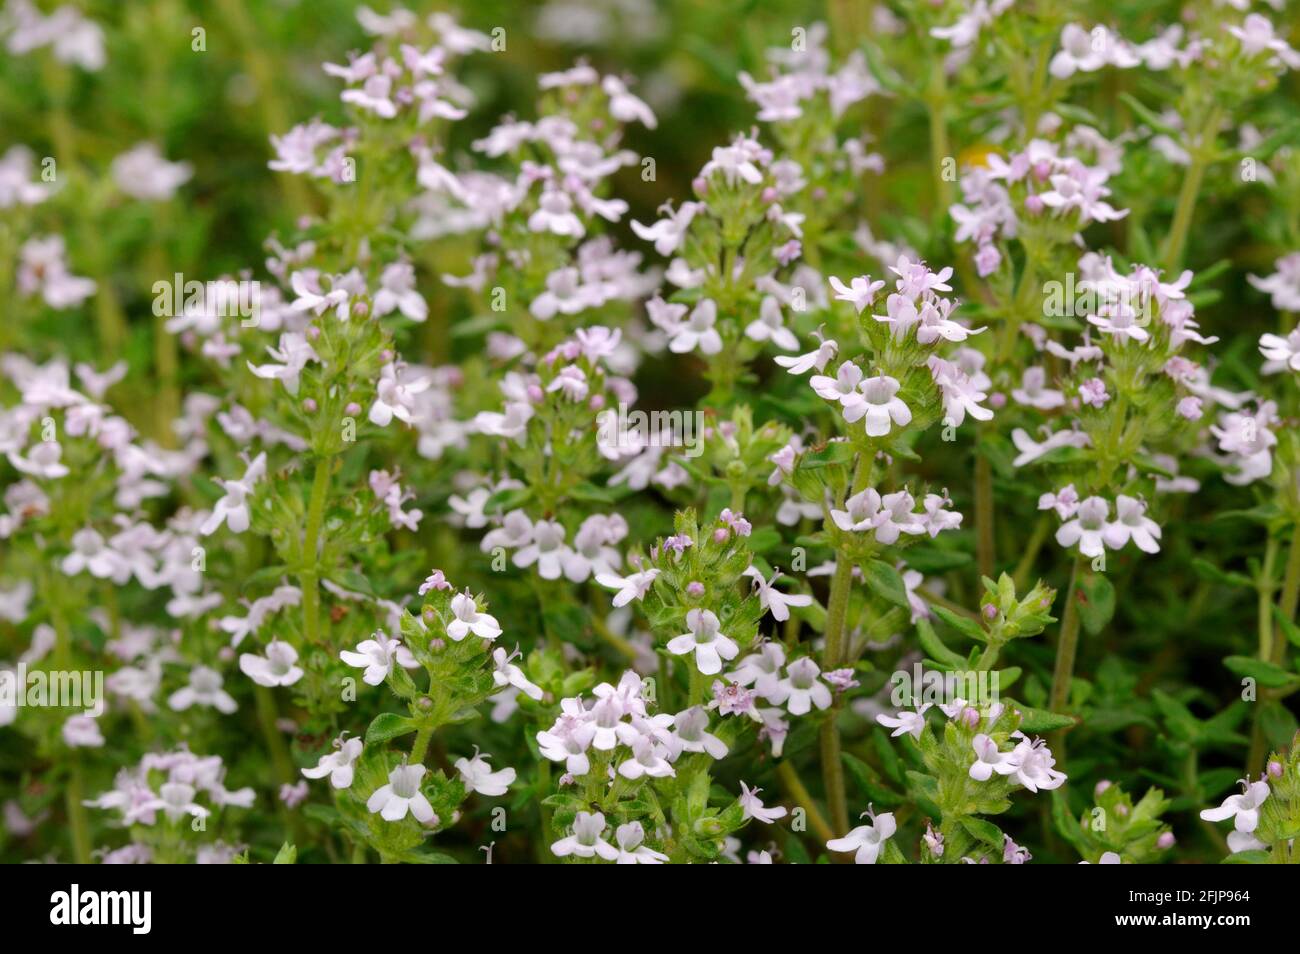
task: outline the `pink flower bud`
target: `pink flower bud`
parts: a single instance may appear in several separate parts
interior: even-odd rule
[[[1284,773],[1284,768],[1282,764],[1276,760],[1272,760],[1268,763],[1267,770],[1268,776],[1274,779],[1281,778]]]
[[[961,720],[970,728],[976,728],[979,724],[981,720],[981,716],[978,710],[973,707],[966,707],[961,714]]]
[[[992,604],[987,604],[982,607],[982,612],[985,618],[991,621],[995,619],[998,614],[998,610],[996,606]]]
[[[773,203],[779,198],[775,188],[769,186],[762,191],[761,198],[764,203]]]
[[[1004,408],[1007,402],[1007,398],[1005,394],[1001,392],[995,392],[989,396],[989,402],[993,408],[998,409]]]
[[[307,337],[313,341],[319,339],[321,332],[319,326],[313,324],[307,328]]]
[[[718,528],[713,533],[713,541],[720,544],[726,542],[729,536],[729,532],[727,528]]]
[[[704,585],[697,581],[692,581],[687,585],[686,590],[687,594],[693,598],[698,598],[704,595],[705,591]]]
[[[544,399],[544,392],[538,384],[532,383],[527,386],[526,391],[529,400],[534,403],[541,403]]]
[[[369,314],[369,307],[364,301],[356,301],[352,307],[352,314],[358,317],[364,317]]]
[[[302,403],[303,411],[308,414],[314,414],[318,409],[318,404],[313,398],[306,398]]]
[[[1100,797],[1112,785],[1111,781],[1104,779],[1096,783],[1094,790],[1094,797]]]
[[[1172,847],[1176,843],[1176,839],[1172,832],[1165,831],[1159,836],[1156,843],[1157,848],[1163,850],[1167,850]]]
[[[605,405],[605,397],[601,394],[593,394],[589,400],[589,407],[593,410],[599,410]]]
[[[1026,198],[1025,203],[1026,210],[1031,213],[1036,215],[1042,212],[1045,206],[1041,198],[1036,195],[1031,195]]]
[[[356,402],[349,402],[344,409],[346,415],[355,417],[355,416],[360,414],[362,409],[360,405]]]
[[[698,197],[702,198],[708,193],[708,185],[707,180],[702,177],[696,177],[692,183],[693,190]]]

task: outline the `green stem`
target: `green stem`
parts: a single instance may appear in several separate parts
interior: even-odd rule
[[[1040,517],[1027,544],[1013,575],[1017,592],[1022,592],[1028,587],[1029,579],[1032,572],[1035,560],[1050,530],[1050,523],[1046,515]]]
[[[946,76],[942,56],[933,56],[925,100],[928,112],[931,161],[934,178],[935,197],[937,201],[936,218],[945,215],[952,200],[952,182],[945,178],[944,171],[945,160],[952,158],[945,112],[948,97]]]
[[[993,578],[995,568],[994,509],[991,465],[988,459],[977,451],[975,455],[974,481],[975,485],[975,526],[977,534],[977,565],[981,576]]]
[[[1065,596],[1066,600],[1058,641],[1053,678],[1049,700],[1049,711],[1062,713],[1067,702],[1074,668],[1079,632],[1079,619],[1076,592],[1082,558],[1076,556],[1072,565],[1070,580]]]
[[[848,830],[847,800],[837,719],[839,704],[838,699],[829,712],[820,729],[820,750],[823,778],[831,824],[836,832],[843,834]],[[853,564],[845,552],[838,550],[828,603],[822,662],[823,671],[839,668],[843,664],[848,605],[852,582]],[[871,455],[864,451],[859,456],[854,475],[850,495],[860,492],[868,482],[871,465]]]
[[[817,807],[811,795],[792,765],[789,761],[781,761],[776,768],[776,774],[788,796],[800,807],[804,809],[811,827],[822,842],[835,838],[835,833]]]
[[[1211,158],[1220,120],[1220,111],[1216,108],[1211,110],[1196,142],[1192,143],[1190,161],[1181,186],[1165,249],[1164,264],[1167,273],[1172,273],[1180,267],[1196,204],[1203,179]]]
[[[435,726],[431,723],[427,723],[420,726],[418,730],[412,747],[409,764],[414,765],[423,764]]]
[[[1281,595],[1279,601],[1279,608],[1284,618],[1292,622],[1296,619],[1297,609],[1300,604],[1300,522],[1294,528],[1290,543],[1287,562],[1284,573]],[[1284,664],[1287,644],[1285,633],[1279,628],[1273,642],[1272,661],[1279,665]]]
[[[302,551],[300,555],[304,637],[309,646],[319,643],[319,575],[317,562],[320,536],[325,506],[328,495],[333,459],[323,457],[318,460],[313,480]]]
[[[74,856],[76,864],[91,864],[91,844],[87,817],[83,804],[83,778],[80,755],[74,753],[65,795],[67,812],[69,818]]]

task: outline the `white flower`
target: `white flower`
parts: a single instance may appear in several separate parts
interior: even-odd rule
[[[475,746],[475,755],[469,759],[463,757],[456,760],[454,764],[467,791],[493,797],[504,795],[516,778],[516,772],[512,767],[493,772],[487,760],[488,756],[480,754]]]
[[[497,687],[513,686],[535,700],[540,700],[543,695],[543,690],[529,680],[520,667],[515,665],[510,661],[515,657],[500,646],[493,650],[492,656],[494,665],[493,676],[494,682]]]
[[[1014,773],[1017,781],[1030,791],[1049,790],[1060,787],[1067,779],[1066,774],[1054,769],[1055,760],[1043,739],[1031,740],[1017,731],[1012,738],[1019,737],[1020,741],[1011,754],[1015,767]]]
[[[1200,817],[1207,821],[1215,822],[1233,818],[1235,831],[1250,835],[1255,831],[1259,823],[1260,808],[1271,793],[1268,783],[1262,779],[1252,783],[1242,779],[1241,783],[1243,787],[1243,793],[1229,796],[1218,808],[1207,809],[1200,811]]]
[[[382,629],[373,634],[371,639],[365,640],[358,644],[355,651],[343,650],[339,655],[343,662],[352,667],[364,669],[363,680],[366,684],[374,686],[382,683],[389,675],[395,660],[405,668],[413,668],[418,664],[408,648],[402,645],[399,639],[389,637]]]
[[[1013,752],[1001,752],[993,739],[986,734],[980,733],[973,738],[972,744],[976,757],[969,769],[969,776],[978,781],[987,781],[995,771],[999,775],[1006,776],[1016,772],[1017,764]]]
[[[770,580],[765,580],[760,569],[751,565],[744,574],[752,579],[758,592],[762,608],[771,612],[774,619],[780,623],[790,619],[789,606],[800,607],[810,606],[813,600],[812,596],[807,594],[788,595],[776,589],[774,584],[782,575],[779,571],[775,571]]]
[[[565,762],[566,772],[575,776],[585,775],[590,770],[590,761],[586,751],[594,740],[597,728],[588,718],[580,703],[575,700],[564,700],[562,713],[550,730],[538,732],[536,738],[541,754],[552,761]]]
[[[564,527],[557,521],[549,521],[540,518],[533,526],[531,541],[513,554],[512,562],[523,569],[537,563],[538,573],[544,580],[555,580],[561,576],[566,562],[573,552],[564,542],[566,533]]]
[[[240,657],[240,669],[258,685],[270,687],[292,685],[302,678],[304,670],[296,664],[299,655],[292,645],[279,640],[271,642],[266,646],[266,657],[244,652]]]
[[[316,766],[301,769],[301,774],[310,779],[317,779],[329,774],[331,786],[339,790],[349,788],[354,778],[354,763],[363,751],[363,741],[358,738],[335,740],[335,751],[328,753],[320,758]]]
[[[686,655],[694,652],[697,667],[702,674],[711,675],[721,671],[723,659],[731,660],[738,654],[739,648],[733,640],[720,632],[720,623],[717,617],[711,610],[696,608],[687,612],[686,623],[690,632],[674,637],[667,645],[668,651],[675,655]]]
[[[300,374],[309,361],[320,361],[304,334],[297,332],[284,332],[280,338],[279,348],[267,347],[267,353],[279,363],[256,366],[248,361],[248,369],[259,378],[281,380],[290,395],[298,395]]]
[[[395,417],[408,425],[412,423],[412,412],[415,407],[414,396],[428,389],[432,383],[432,379],[427,376],[412,382],[403,381],[399,376],[399,369],[396,364],[390,363],[382,368],[375,401],[372,405],[368,417],[370,422],[380,427],[386,427]]]
[[[787,814],[787,809],[782,806],[766,808],[757,795],[763,790],[759,788],[750,789],[742,779],[740,783],[742,792],[738,799],[738,803],[742,806],[744,820],[755,819],[770,824]]]
[[[669,349],[674,353],[687,353],[697,348],[705,355],[718,354],[722,349],[722,340],[715,326],[717,315],[717,304],[711,299],[705,298],[696,305],[685,322],[679,326],[669,343]]]
[[[1124,495],[1119,495],[1116,501],[1117,519],[1106,528],[1103,534],[1106,546],[1116,550],[1123,548],[1131,539],[1145,553],[1157,553],[1161,549],[1157,541],[1161,536],[1161,528],[1146,515],[1146,503],[1142,500]]]
[[[1091,439],[1086,432],[1072,428],[1063,428],[1051,434],[1043,442],[1035,442],[1023,428],[1017,428],[1012,431],[1012,441],[1020,453],[1012,462],[1013,466],[1019,468],[1040,458],[1061,447],[1083,448],[1091,445]]]
[[[606,827],[604,815],[598,812],[594,813],[579,811],[576,816],[572,828],[572,834],[552,844],[551,851],[558,857],[574,856],[584,858],[599,857],[606,860],[617,860],[620,851],[600,838]]]
[[[241,533],[249,529],[250,515],[246,498],[252,493],[255,486],[265,474],[267,462],[266,452],[262,452],[249,464],[243,477],[236,482],[213,478],[226,492],[217,502],[212,513],[199,528],[203,536],[212,535],[224,522],[233,533]]]
[[[831,276],[828,281],[835,291],[835,299],[850,302],[855,308],[856,312],[860,315],[865,308],[873,304],[876,294],[884,285],[883,281],[871,281],[869,276],[855,276],[847,287],[838,277]]]
[[[455,618],[447,627],[447,634],[457,643],[470,633],[485,639],[492,640],[501,635],[502,631],[495,617],[478,611],[476,601],[467,593],[458,594],[452,598],[450,606]]]
[[[598,573],[595,578],[596,582],[606,588],[619,590],[612,599],[612,605],[617,608],[625,605],[633,600],[642,600],[661,571],[655,567],[647,570],[635,572],[625,577],[621,577],[613,573]]]
[[[894,717],[882,713],[876,716],[876,722],[888,728],[893,728],[892,737],[896,737],[906,734],[911,734],[913,738],[919,740],[925,725],[925,712],[931,707],[931,703],[924,703],[913,711],[901,710]]]
[[[119,188],[128,195],[136,199],[159,201],[169,199],[179,187],[192,177],[192,167],[187,163],[171,163],[164,158],[155,144],[142,143],[113,159],[110,169],[113,177]]]
[[[1274,374],[1284,370],[1300,372],[1300,328],[1295,328],[1285,338],[1272,334],[1263,334],[1259,340],[1259,350],[1267,360],[1260,370],[1265,374]]]
[[[715,759],[721,759],[728,753],[728,747],[722,740],[707,731],[709,720],[707,711],[701,706],[695,706],[676,714],[673,720],[674,729],[671,744],[675,752],[674,758],[681,752],[703,752]]]
[[[845,420],[851,423],[865,416],[865,431],[867,435],[875,437],[887,435],[891,429],[891,421],[902,428],[912,420],[911,410],[896,395],[901,386],[898,380],[889,376],[879,375],[862,381],[859,387],[864,399],[863,403],[851,406],[845,403]]]
[[[774,684],[769,699],[778,705],[785,704],[792,715],[803,715],[809,712],[814,704],[821,711],[831,706],[832,698],[829,688],[819,680],[820,668],[811,658],[804,657],[787,666],[787,677]]]
[[[435,823],[437,818],[428,799],[420,790],[420,782],[427,769],[423,764],[395,766],[389,773],[388,783],[375,790],[367,801],[366,806],[371,813],[378,813],[386,820],[395,822],[404,819],[409,811],[415,819],[423,824]]]
[[[784,325],[780,305],[775,297],[768,295],[761,301],[759,318],[749,324],[745,330],[746,336],[756,341],[770,341],[776,346],[786,351],[796,351],[799,345],[797,337]]]
[[[802,374],[813,368],[821,372],[837,353],[838,345],[834,340],[826,340],[821,342],[817,350],[794,357],[786,356],[777,356],[773,359],[778,365],[787,369],[788,373],[797,375]]]
[[[643,776],[656,777],[675,777],[675,771],[666,758],[667,748],[649,736],[641,735],[632,741],[630,747],[632,757],[619,764],[617,773],[628,779],[634,780]]]
[[[618,847],[617,864],[662,864],[668,860],[668,856],[643,845],[644,830],[640,822],[635,821],[619,826],[616,831],[615,836]]]
[[[174,692],[168,699],[168,706],[176,711],[183,711],[196,704],[206,707],[212,707],[225,714],[233,713],[237,708],[237,704],[233,698],[221,688],[223,681],[221,674],[208,667],[200,665],[191,670],[188,685]]]
[[[97,721],[94,717],[82,714],[70,717],[64,723],[61,730],[61,735],[65,744],[73,748],[85,747],[96,748],[101,747],[106,743]]]
[[[667,258],[672,256],[680,247],[693,217],[703,207],[700,203],[684,202],[674,214],[669,207],[667,217],[659,220],[648,227],[634,220],[630,223],[632,230],[640,238],[645,241],[653,242],[657,252]]]
[[[1021,387],[1011,391],[1012,398],[1020,404],[1043,410],[1053,409],[1064,404],[1065,396],[1061,391],[1045,388],[1046,372],[1041,366],[1030,366],[1023,374]]]
[[[878,859],[885,843],[896,831],[896,823],[892,813],[884,813],[878,816],[871,814],[872,820],[869,824],[855,827],[845,837],[829,840],[826,848],[838,852],[856,851],[855,864],[874,864]]]
[[[809,379],[809,384],[820,397],[827,400],[838,401],[846,407],[861,402],[861,395],[857,388],[863,377],[863,373],[859,367],[851,361],[845,361],[840,365],[835,378],[824,375],[815,375]]]
[[[1077,511],[1079,503],[1078,494],[1073,484],[1068,484],[1055,494],[1050,492],[1040,495],[1038,503],[1038,510],[1054,509],[1061,520],[1067,520]]]
[[[1056,533],[1056,539],[1059,545],[1068,549],[1078,544],[1080,553],[1086,557],[1093,558],[1101,555],[1104,551],[1109,530],[1109,503],[1099,496],[1091,496],[1080,503],[1075,518],[1060,526]]]
[[[373,312],[376,317],[384,315],[396,310],[412,321],[421,322],[426,321],[428,308],[426,302],[416,289],[416,282],[414,268],[409,262],[396,262],[386,267],[381,275],[380,282],[381,286],[373,300]]]
[[[198,818],[206,818],[211,812],[194,802],[197,789],[192,785],[182,782],[170,781],[161,785],[159,791],[160,797],[153,798],[138,808],[143,811],[152,811],[163,810],[169,819],[176,821],[188,814]]]

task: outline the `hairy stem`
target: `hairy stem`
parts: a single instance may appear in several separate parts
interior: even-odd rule
[[[302,590],[303,630],[306,642],[310,645],[319,643],[319,577],[317,558],[325,505],[328,496],[332,462],[331,458],[323,457],[317,461],[308,508],[307,521],[300,560],[301,565],[300,580]]]

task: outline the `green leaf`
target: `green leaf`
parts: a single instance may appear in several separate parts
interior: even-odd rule
[[[282,846],[272,862],[274,864],[295,864],[297,857],[296,847],[286,841]]]
[[[948,648],[936,634],[928,619],[922,618],[917,621],[917,631],[921,647],[933,661],[957,669],[963,669],[966,664],[965,658]]]
[[[1084,629],[1091,635],[1098,635],[1109,622],[1113,616],[1115,608],[1115,590],[1110,581],[1103,575],[1097,574],[1080,580],[1078,587],[1078,594],[1071,594],[1072,598],[1078,599],[1078,612]]]
[[[881,560],[869,560],[862,568],[867,586],[880,597],[897,606],[908,609],[909,605],[906,589],[901,576],[892,565]]]
[[[1148,126],[1171,137],[1176,141],[1180,141],[1184,136],[1184,132],[1172,126],[1153,111],[1127,92],[1120,92],[1120,99]]]
[[[1090,854],[1091,846],[1087,837],[1079,822],[1070,811],[1067,798],[1060,788],[1050,791],[1052,820],[1059,834],[1076,849],[1080,855]]]
[[[1272,663],[1247,656],[1229,656],[1224,659],[1225,666],[1235,674],[1254,679],[1259,685],[1271,688],[1280,688],[1300,684],[1300,677]]]
[[[956,613],[942,606],[935,604],[930,604],[930,608],[935,615],[962,634],[975,641],[984,643],[988,636],[978,622],[964,615]]]
[[[365,743],[370,744],[383,742],[416,731],[419,725],[413,719],[394,713],[381,713],[370,723],[365,735]]]
[[[1274,616],[1278,625],[1288,640],[1295,646],[1300,647],[1300,627],[1286,616],[1283,612],[1280,607],[1275,604],[1272,608]]]
[[[994,824],[984,819],[972,816],[961,816],[960,821],[961,826],[978,841],[998,851],[1002,851],[1004,844],[1003,832]]]
[[[1019,727],[1021,731],[1030,734],[1040,734],[1074,726],[1077,720],[1073,717],[1052,712],[1048,710],[1030,707],[1014,700],[1007,699],[1007,703],[1021,713],[1022,719]]]
[[[1256,864],[1267,863],[1270,859],[1270,855],[1267,850],[1259,849],[1252,849],[1245,851],[1237,852],[1229,855],[1220,862],[1222,864]]]

